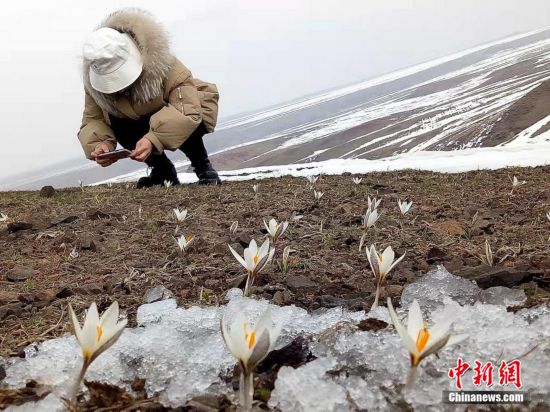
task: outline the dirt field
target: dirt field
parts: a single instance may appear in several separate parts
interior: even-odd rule
[[[453,273],[477,280],[482,288],[498,285],[523,288],[529,297],[527,306],[550,299],[550,222],[545,215],[550,209],[550,167],[531,169],[513,169],[491,172],[483,171],[452,175],[421,172],[377,173],[364,176],[361,185],[354,185],[351,176],[322,176],[315,187],[325,194],[317,203],[305,178],[284,178],[260,181],[258,196],[253,195],[252,182],[228,183],[218,187],[185,186],[139,190],[124,185],[80,188],[58,191],[48,198],[37,192],[0,193],[0,212],[7,214],[10,220],[0,224],[0,356],[17,356],[27,344],[62,335],[68,331],[67,303],[79,311],[95,300],[101,310],[117,299],[133,326],[137,307],[142,304],[145,292],[153,286],[162,285],[174,293],[181,305],[215,305],[221,302],[226,291],[240,283],[243,271],[229,251],[227,243],[241,252],[251,239],[261,240],[265,235],[262,219],[290,220],[289,229],[277,243],[274,263],[280,261],[283,248],[288,245],[292,248],[291,270],[285,276],[275,263],[262,272],[253,292],[280,305],[294,304],[311,310],[322,307],[345,306],[354,310],[369,308],[373,300],[375,285],[365,253],[359,253],[361,217],[367,206],[367,195],[382,197],[382,216],[375,228],[367,232],[367,244],[375,243],[379,247],[391,245],[399,256],[406,251],[406,258],[389,276],[383,294],[398,298],[403,285],[426,273],[432,267],[443,264]],[[172,211],[174,207],[187,208],[190,215],[178,232],[198,238],[187,255],[179,255],[174,237],[176,225]],[[480,266],[487,238],[494,253],[495,268]],[[411,199],[414,205],[408,215],[402,217],[397,207],[397,199]],[[512,194],[510,178],[515,175],[527,182]],[[235,235],[228,234],[233,221],[240,222]]]

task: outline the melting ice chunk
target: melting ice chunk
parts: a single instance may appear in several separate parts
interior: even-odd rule
[[[500,286],[495,286],[482,291],[479,297],[481,302],[489,304],[500,305],[508,307],[517,306],[523,304],[526,300],[526,296],[524,291],[520,289],[512,289]]]
[[[432,356],[422,361],[416,386],[409,393],[402,393],[409,369],[408,355],[392,325],[377,331],[360,331],[354,325],[366,317],[389,321],[386,308],[380,307],[368,313],[360,312],[353,313],[337,308],[311,313],[293,306],[278,307],[264,300],[249,299],[233,290],[225,307],[201,307],[177,308],[175,300],[167,300],[141,306],[137,314],[138,328],[126,330],[117,343],[91,366],[87,378],[128,388],[135,377],[145,378],[148,394],[159,393],[161,402],[172,407],[182,406],[191,397],[202,394],[233,394],[233,390],[219,377],[230,371],[235,362],[225,347],[218,328],[222,314],[229,316],[241,309],[253,320],[267,308],[271,309],[274,322],[284,325],[277,347],[286,344],[299,335],[312,337],[311,349],[318,359],[297,369],[283,367],[279,372],[269,404],[284,411],[342,411],[364,409],[371,411],[401,410],[406,403],[416,410],[440,410],[442,390],[453,389],[454,383],[448,377],[448,370],[456,365],[458,355],[471,364],[476,360],[497,364],[502,360],[522,359],[523,390],[528,391],[532,402],[545,401],[550,390],[550,307],[541,306],[513,313],[506,310],[506,306],[517,304],[525,298],[522,292],[503,288],[494,288],[483,291],[470,281],[454,276],[441,267],[404,289],[399,317],[406,318],[406,309],[414,298],[421,303],[429,327],[444,319],[454,318],[453,333],[469,335],[468,339],[459,345],[441,350],[439,358]],[[56,410],[60,398],[74,378],[82,361],[79,349],[72,335],[44,342],[29,350],[25,359],[0,359],[7,375],[3,382],[7,387],[21,387],[30,379],[56,387],[55,393],[38,403],[27,404],[16,410]],[[474,389],[471,369],[463,378],[464,389]]]
[[[438,268],[430,272],[416,282],[409,284],[405,286],[401,298],[401,305],[408,307],[414,299],[417,299],[422,308],[432,310],[441,305],[445,298],[451,298],[462,305],[469,304],[473,304],[477,299],[480,293],[481,289],[473,282],[451,274],[443,266],[439,266]]]
[[[300,368],[296,369],[289,367],[284,367],[280,369],[276,383],[269,402],[269,407],[278,408],[282,411],[306,412],[313,411],[324,411],[328,412],[345,411],[350,410],[346,398],[347,394],[345,389],[334,381],[327,375],[327,371],[336,366],[336,362],[329,358],[325,358],[315,360]]]

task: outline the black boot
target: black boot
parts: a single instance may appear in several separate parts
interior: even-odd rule
[[[148,176],[140,178],[137,183],[137,189],[142,188],[151,187],[155,185],[163,185],[167,182],[169,182],[173,185],[179,185],[180,183],[178,178],[176,169],[172,162],[167,157],[164,153],[161,155],[151,155],[146,161],[147,165],[152,168],[150,173]]]
[[[110,115],[110,124],[118,142],[125,148],[129,150],[134,150],[136,146],[137,141],[147,134],[150,128],[149,124],[151,115],[142,116],[138,119],[124,118],[120,118]],[[179,183],[176,170],[173,164],[164,153],[159,155],[152,154],[146,159],[145,163],[152,169],[149,176],[140,178],[137,183],[137,188],[141,188],[150,187],[156,185],[163,185],[166,180],[174,185],[178,185]]]
[[[208,155],[203,141],[203,137],[207,132],[203,123],[195,131],[184,143],[180,148],[191,162],[191,165],[199,180],[199,184],[204,185],[221,184],[221,181],[217,172],[213,167],[208,158]]]

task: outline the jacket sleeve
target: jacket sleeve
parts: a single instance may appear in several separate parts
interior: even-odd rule
[[[202,113],[201,104],[198,91],[193,81],[193,77],[189,71],[185,70],[174,80],[168,94],[167,104],[151,117],[150,122],[150,131],[145,137],[149,139],[153,144],[157,152],[161,152],[166,149],[171,150],[177,150],[202,122]]]
[[[85,154],[88,159],[92,159],[91,154],[95,149],[98,144],[103,143],[107,144],[112,151],[116,148],[117,142],[113,132],[109,125],[106,123],[103,112],[90,95],[85,91],[85,107],[83,115],[82,122],[78,135],[81,144]]]

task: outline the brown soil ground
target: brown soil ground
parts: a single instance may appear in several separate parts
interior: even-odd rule
[[[523,288],[529,297],[527,305],[549,301],[550,291],[550,223],[545,215],[550,209],[550,167],[473,172],[452,175],[413,171],[368,174],[360,185],[353,184],[350,176],[323,176],[315,186],[325,195],[317,204],[305,179],[291,177],[259,181],[259,195],[254,196],[251,182],[227,183],[217,187],[186,186],[138,190],[121,185],[62,190],[47,199],[36,192],[9,192],[0,194],[0,210],[11,218],[0,226],[0,356],[15,356],[28,344],[62,335],[68,331],[67,305],[69,301],[79,313],[94,300],[101,310],[117,299],[133,326],[137,307],[143,303],[144,293],[154,285],[164,285],[176,295],[180,305],[214,305],[222,302],[226,290],[238,284],[242,269],[226,247],[231,243],[239,252],[253,238],[260,241],[265,235],[262,220],[272,217],[292,223],[278,243],[274,262],[280,261],[283,247],[289,245],[293,250],[290,272],[284,275],[276,264],[268,267],[257,279],[254,293],[278,304],[293,304],[310,309],[343,305],[355,310],[370,307],[376,285],[364,253],[359,252],[361,216],[366,210],[368,195],[381,197],[382,217],[375,228],[367,232],[367,244],[375,243],[378,247],[393,246],[399,256],[406,251],[406,257],[388,278],[383,295],[399,296],[403,286],[424,274],[432,267],[443,264],[452,272],[473,278],[479,277],[482,286],[503,285]],[[198,237],[194,247],[184,256],[177,253],[174,235],[176,226],[172,212],[173,207],[188,208],[190,216],[179,231]],[[491,244],[497,268],[480,267],[486,238]],[[397,207],[397,199],[410,199],[415,203],[408,215],[402,218]],[[515,175],[528,182],[512,193],[510,178]],[[228,229],[233,221],[239,221],[237,233],[231,236]],[[76,258],[68,257],[73,249],[79,254]],[[492,270],[495,276],[478,277]],[[16,275],[30,278],[14,282]]]

